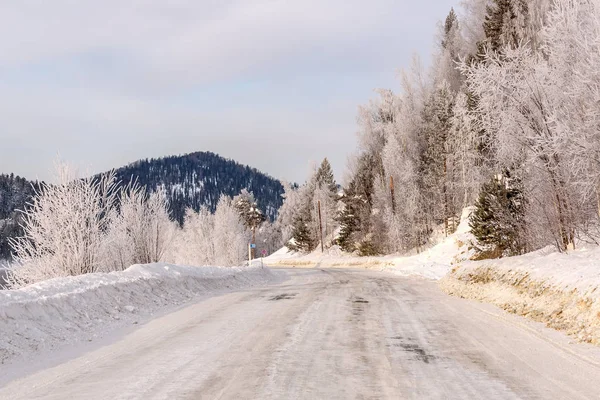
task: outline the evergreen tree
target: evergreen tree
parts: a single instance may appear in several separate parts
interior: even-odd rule
[[[317,244],[313,234],[310,228],[311,223],[310,214],[306,212],[302,213],[299,213],[294,219],[292,231],[292,239],[288,244],[288,248],[293,251],[298,251],[307,253],[315,249]]]
[[[252,193],[249,192],[244,188],[241,193],[233,199],[234,206],[239,213],[242,220],[247,229],[254,231],[267,219],[259,208]]]
[[[281,239],[282,245],[286,244],[292,237],[293,224],[295,215],[297,215],[300,203],[300,188],[295,184],[293,185],[289,183],[285,182],[284,185],[283,203],[278,212],[277,218],[274,224],[276,225],[276,229],[281,232]]]
[[[356,244],[353,236],[355,232],[359,231],[360,226],[358,217],[359,213],[361,199],[357,197],[354,191],[350,186],[344,193],[341,199],[344,207],[340,212],[338,216],[338,222],[340,225],[340,232],[337,239],[337,243],[345,252],[352,252],[356,250]]]
[[[241,193],[233,199],[233,204],[246,228],[252,232],[252,243],[256,245],[256,232],[262,223],[266,221],[266,218],[260,209],[259,209],[252,193],[250,193],[244,188]],[[252,248],[252,257],[254,258],[256,254],[256,249]]]
[[[455,52],[454,48],[455,44],[454,42],[457,34],[459,33],[459,23],[458,18],[453,7],[445,20],[444,27],[444,36],[442,40],[442,48],[451,51],[451,55],[454,60],[458,56]]]
[[[316,181],[318,186],[327,188],[333,195],[337,195],[337,185],[335,181],[333,171],[330,163],[326,157],[322,162],[316,174]]]
[[[339,213],[337,219],[340,225],[340,233],[337,239],[337,243],[344,251],[351,252],[358,251],[360,255],[372,255],[379,254],[382,244],[376,238],[379,232],[375,232],[374,228],[374,220],[372,217],[373,207],[374,185],[376,173],[373,167],[376,164],[374,155],[366,153],[359,158],[357,168],[353,177],[340,200],[343,204],[343,208]]]
[[[321,206],[321,212],[323,235],[325,241],[335,228],[335,217],[337,212],[338,196],[338,189],[334,177],[333,171],[327,157],[322,162],[316,173],[316,185],[313,202],[317,205],[320,200]],[[319,218],[318,209],[315,209],[315,222]]]
[[[454,216],[455,211],[451,201],[448,185],[448,167],[449,149],[448,142],[452,124],[454,97],[448,84],[444,82],[433,94],[423,111],[423,127],[422,134],[424,142],[424,150],[422,156],[423,202],[428,214],[433,217],[434,224],[444,222],[446,233],[449,233],[448,224],[448,219]]]
[[[498,51],[504,46],[517,46],[521,40],[525,38],[528,22],[528,7],[527,0],[493,0],[491,5],[487,6],[487,12],[483,25],[486,38],[485,45],[489,46],[490,50]]]
[[[293,214],[292,223],[292,236],[288,246],[291,250],[308,252],[314,250],[318,241],[319,233],[319,224],[315,199],[317,191],[317,185],[318,171],[315,169],[305,184],[299,189],[297,199],[296,210]]]
[[[475,210],[471,216],[470,225],[472,232],[483,249],[480,249],[480,257],[493,257],[510,256],[522,254],[526,251],[526,245],[524,233],[524,224],[525,204],[521,179],[511,177],[509,171],[505,170],[503,174],[494,178],[483,185],[478,199],[475,205]]]

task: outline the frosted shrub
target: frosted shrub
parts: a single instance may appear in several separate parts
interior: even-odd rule
[[[70,276],[96,272],[101,270],[103,264],[100,256],[107,237],[106,233],[110,227],[110,216],[118,194],[117,186],[114,174],[110,173],[96,179],[76,179],[72,171],[65,165],[59,164],[56,169],[56,184],[43,184],[27,210],[23,211],[23,223],[24,235],[11,242],[19,265],[12,269],[9,278],[12,285],[17,287],[55,277]]]
[[[18,265],[10,271],[9,281],[14,288],[56,277],[74,276],[90,273],[123,270],[135,263],[149,263],[161,261],[171,241],[175,227],[168,214],[168,206],[164,192],[159,191],[147,196],[145,189],[135,185],[122,189],[112,172],[95,178],[78,179],[68,167],[62,164],[57,167],[56,184],[43,184],[30,205],[23,213],[23,235],[12,242]]]

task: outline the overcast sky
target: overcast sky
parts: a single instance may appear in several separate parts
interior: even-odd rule
[[[347,155],[356,147],[356,108],[373,97],[375,88],[397,88],[396,71],[409,64],[412,53],[417,52],[428,62],[437,26],[457,0],[167,0],[0,0],[0,173],[12,172],[31,178],[47,179],[56,155],[88,172],[99,172],[143,158],[208,150],[258,168],[276,178],[304,182],[310,162],[329,157],[338,176],[344,171]]]

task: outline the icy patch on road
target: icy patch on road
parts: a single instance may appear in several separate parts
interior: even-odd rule
[[[256,286],[280,280],[280,275],[266,268],[249,267],[245,268],[191,267],[163,264],[135,265],[122,272],[101,273],[47,280],[21,289],[0,291],[0,331],[2,335],[0,342],[0,365],[12,360],[51,351],[69,344],[91,341],[117,328],[144,322],[155,313],[189,301],[199,295],[224,290]]]

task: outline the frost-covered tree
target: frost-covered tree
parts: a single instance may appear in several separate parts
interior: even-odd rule
[[[188,209],[183,227],[177,233],[173,250],[169,255],[169,259],[177,263],[182,264],[201,266],[205,265],[228,266],[239,266],[248,258],[248,246],[251,235],[244,222],[233,199],[222,195],[217,205],[217,209],[213,215],[207,207],[202,207],[198,212]]]
[[[257,242],[257,248],[261,255],[263,250],[269,255],[277,251],[285,245],[280,227],[277,223],[272,223],[269,221],[265,221],[261,226],[257,233],[256,244]]]
[[[233,198],[233,204],[238,211],[242,220],[247,228],[253,231],[257,229],[266,219],[263,213],[259,208],[253,194],[244,189],[239,195]]]
[[[214,216],[207,207],[202,207],[197,213],[191,209],[187,210],[183,226],[176,236],[174,249],[174,253],[171,257],[175,263],[189,265],[203,266],[216,264],[214,228]]]
[[[451,10],[446,19],[440,28],[439,48],[434,56],[433,74],[435,82],[446,82],[449,86],[451,91],[454,93],[458,91],[462,85],[464,78],[457,67],[457,63],[469,53],[462,34],[458,17],[454,9]]]
[[[492,0],[490,5],[487,6],[487,11],[483,25],[486,38],[485,46],[492,51],[498,51],[507,46],[512,47],[519,46],[522,40],[526,38],[529,25],[529,6],[527,0]]]
[[[460,209],[469,206],[475,201],[479,189],[482,185],[486,174],[486,164],[484,157],[486,150],[482,148],[483,144],[483,136],[478,117],[473,108],[465,88],[456,96],[452,113],[451,129],[447,144],[449,160],[453,172],[450,183],[450,190],[453,194],[456,206]]]
[[[523,158],[531,167],[530,171],[538,171],[537,200],[543,204],[554,204],[554,212],[548,216],[559,249],[566,249],[574,242],[574,212],[569,180],[570,171],[565,168],[566,153],[557,145],[560,141],[560,135],[552,121],[553,115],[552,111],[560,99],[553,96],[549,78],[551,74],[542,55],[535,54],[527,47],[521,46],[516,48],[506,48],[500,53],[486,52],[483,63],[464,68],[472,89],[479,99],[477,109],[485,130],[492,133],[498,165],[510,167]]]
[[[288,248],[293,251],[297,251],[307,253],[313,250],[316,246],[317,242],[311,230],[312,221],[311,219],[307,220],[307,212],[301,212],[295,216],[293,224],[292,239],[288,244]]]
[[[327,158],[325,158],[322,162],[316,173],[315,180],[316,184],[314,193],[313,204],[321,204],[321,212],[323,235],[326,241],[328,236],[332,234],[337,225],[335,219],[337,211],[338,199],[338,189],[335,180],[332,168]],[[318,218],[318,210],[317,208],[315,217]]]
[[[425,245],[436,224],[444,223],[449,233],[462,207],[472,205],[478,198],[503,209],[499,197],[519,197],[519,224],[527,234],[527,249],[534,249],[554,242],[561,251],[573,248],[577,236],[590,235],[600,213],[600,121],[598,110],[600,99],[600,0],[541,0],[464,0],[461,16],[452,10],[440,27],[439,48],[428,76],[417,67],[401,75],[402,90],[398,94],[380,89],[378,98],[359,110],[359,138],[358,149],[349,166],[339,220],[341,230],[338,242],[347,251],[360,251],[361,246],[381,252],[405,251]],[[499,247],[504,254],[518,254],[525,246],[521,236]],[[513,223],[489,225],[489,234],[507,240],[506,228]],[[504,188],[492,182],[509,170],[512,186]]]
[[[483,27],[483,23],[489,4],[489,0],[461,0],[460,5],[462,11],[460,21],[461,32],[465,42],[465,53],[475,55],[477,52],[479,44],[485,39],[485,33]]]
[[[215,253],[215,264],[221,266],[233,266],[240,265],[247,258],[248,244],[251,238],[249,233],[245,226],[243,221],[231,198],[222,196],[218,203],[214,216],[214,226],[213,237]]]
[[[542,33],[545,42],[543,48],[545,56],[541,63],[548,62],[547,71],[549,78],[547,82],[549,97],[555,100],[552,105],[550,122],[556,131],[557,142],[555,148],[566,154],[565,160],[568,169],[573,176],[571,180],[577,189],[579,196],[591,203],[597,201],[600,214],[600,114],[598,110],[600,99],[600,0],[557,0],[553,9],[549,14],[547,25]]]
[[[371,154],[367,153],[361,156],[358,162],[352,179],[345,189],[341,198],[342,208],[338,216],[338,221],[340,225],[340,233],[338,237],[337,242],[344,251],[351,252],[357,251],[362,255],[371,255],[380,253],[381,242],[375,239],[375,235],[381,233],[374,230],[374,221],[372,217],[375,174],[376,169],[373,168],[374,158]]]
[[[174,223],[170,220],[167,198],[164,192],[159,190],[148,195],[145,188],[135,184],[122,191],[119,210],[116,214],[109,230],[109,237],[111,241],[108,252],[117,257],[116,262],[117,267],[125,268],[132,264],[144,264],[162,261],[165,254],[172,241],[175,230]]]
[[[422,185],[424,199],[423,203],[426,213],[432,217],[434,223],[444,223],[446,234],[450,233],[448,221],[455,216],[456,212],[451,194],[449,190],[450,175],[449,166],[449,137],[451,133],[454,97],[447,82],[443,82],[432,94],[423,111],[423,122],[421,136],[425,146],[422,155]]]
[[[117,184],[113,174],[107,174],[95,179],[79,179],[70,167],[64,164],[57,164],[56,169],[55,184],[42,184],[29,207],[22,211],[24,235],[12,241],[17,263],[9,278],[12,284],[17,287],[56,277],[72,276],[102,271],[105,266],[101,257],[103,248],[107,241],[107,232],[110,227],[112,211],[118,196]]]
[[[314,202],[315,198],[315,193],[317,186],[317,171],[313,167],[310,176],[306,183],[299,188],[298,195],[298,207],[292,218],[292,235],[291,239],[288,243],[288,249],[295,251],[311,252],[316,246],[320,237],[319,230],[319,224],[317,206]]]
[[[525,198],[523,194],[523,188],[522,181],[516,177],[511,177],[509,171],[505,170],[503,174],[494,177],[482,187],[479,197],[475,204],[475,210],[471,216],[470,225],[472,232],[480,246],[479,257],[499,257],[523,254],[527,248],[527,244],[525,224]]]
[[[263,213],[258,207],[253,194],[244,189],[239,195],[233,198],[233,203],[247,229],[249,229],[252,234],[252,243],[256,245],[256,231],[266,219],[265,215]],[[255,258],[255,249],[252,249],[252,258]]]
[[[285,181],[284,186],[283,203],[278,212],[278,216],[274,224],[281,233],[281,240],[282,246],[292,238],[292,233],[294,218],[300,206],[300,190],[295,186]]]
[[[309,178],[306,183],[296,190],[286,188],[286,199],[282,208],[281,221],[285,220],[289,223],[291,218],[291,240],[287,243],[290,249],[296,251],[313,251],[321,240],[321,233],[325,241],[332,232],[336,226],[335,216],[337,212],[337,187],[329,161],[325,158],[318,168],[312,168]],[[319,215],[319,201],[321,205],[321,225]]]

